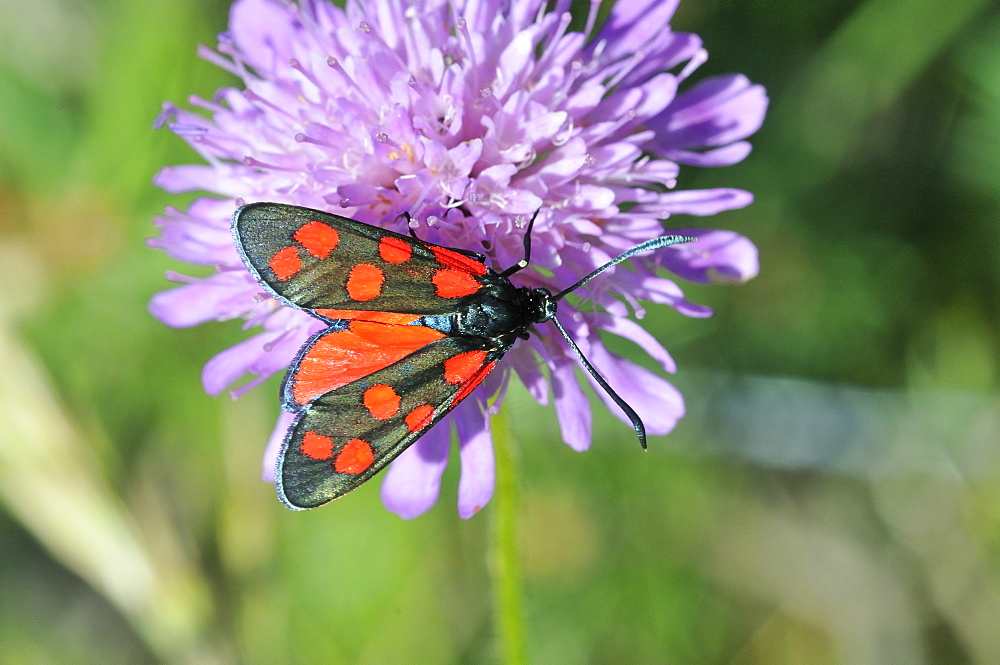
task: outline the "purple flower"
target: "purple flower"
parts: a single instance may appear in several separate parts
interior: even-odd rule
[[[334,211],[370,223],[401,229],[401,212],[411,213],[423,240],[485,253],[495,268],[504,269],[522,258],[523,223],[538,210],[533,236],[533,268],[517,273],[517,284],[559,290],[636,243],[664,233],[661,220],[675,214],[708,215],[750,204],[751,194],[736,189],[676,190],[679,165],[720,166],[739,162],[751,149],[744,140],[760,126],[768,102],[763,89],[737,74],[692,83],[687,80],[707,56],[697,35],[673,32],[668,24],[677,2],[654,0],[615,3],[603,27],[596,27],[598,3],[593,3],[584,32],[570,32],[569,1],[559,0],[551,12],[541,0],[348,1],[345,10],[323,1],[237,0],[216,52],[202,48],[201,55],[242,79],[243,89],[223,88],[212,101],[192,97],[199,114],[167,103],[156,125],[167,125],[201,155],[205,163],[163,168],[154,181],[168,192],[208,191],[185,211],[169,209],[157,221],[162,233],[150,243],[181,261],[213,267],[208,278],[169,276],[182,285],[154,296],[149,308],[164,324],[180,326],[237,318],[263,330],[216,356],[204,367],[203,382],[208,393],[219,394],[248,373],[256,378],[232,391],[235,396],[289,365],[300,345],[323,325],[307,314],[278,306],[246,272],[228,234],[231,214],[242,201],[278,201]],[[748,240],[730,232],[683,229],[701,240],[641,256],[589,283],[581,292],[593,303],[579,309],[562,302],[559,317],[597,369],[641,415],[651,434],[667,434],[685,411],[680,393],[659,375],[607,352],[596,333],[602,330],[634,341],[668,373],[676,369],[667,351],[628,315],[642,316],[641,300],[667,304],[689,316],[710,316],[711,310],[687,301],[678,284],[657,271],[661,267],[692,281],[743,281],[756,274],[756,250]],[[489,501],[495,480],[487,411],[497,408],[513,372],[542,404],[551,392],[564,441],[578,451],[590,447],[591,416],[573,355],[549,324],[542,324],[527,342],[518,343],[481,388],[391,465],[381,489],[385,506],[407,519],[425,512],[436,500],[454,426],[460,442],[459,513],[468,518]],[[288,415],[281,416],[264,459],[265,476],[269,478]],[[487,396],[501,395],[489,408]]]

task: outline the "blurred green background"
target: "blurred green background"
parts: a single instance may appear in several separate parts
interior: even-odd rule
[[[654,438],[643,456],[631,431],[598,406],[593,450],[578,455],[559,443],[554,413],[515,390],[509,399],[521,464],[519,541],[529,661],[542,664],[613,663],[775,665],[1000,664],[1000,299],[1000,5],[984,0],[683,0],[673,25],[702,35],[711,56],[699,76],[739,71],[767,87],[772,109],[747,161],[729,169],[683,171],[679,187],[737,186],[756,193],[755,205],[708,221],[749,235],[760,246],[762,274],[744,287],[688,287],[690,298],[717,308],[715,319],[693,321],[656,307],[644,322],[676,356],[690,414],[669,438]],[[452,464],[438,506],[416,521],[403,521],[381,508],[376,482],[324,510],[292,514],[258,478],[262,446],[276,416],[276,379],[236,402],[205,396],[198,377],[207,358],[244,337],[236,321],[171,331],[148,316],[145,303],[177,265],[143,245],[157,211],[186,202],[149,184],[159,166],[198,161],[177,136],[150,128],[162,101],[210,95],[231,79],[194,55],[226,27],[228,3],[187,0],[0,0],[0,263],[6,281],[0,305],[0,663],[490,663],[499,661],[490,587],[492,505],[468,522],[455,511],[457,472]]]

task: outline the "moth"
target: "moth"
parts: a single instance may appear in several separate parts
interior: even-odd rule
[[[524,236],[524,259],[502,271],[493,270],[482,255],[437,245],[330,213],[290,205],[261,202],[241,206],[234,215],[232,233],[246,267],[268,293],[285,305],[307,311],[327,326],[305,343],[282,381],[281,406],[296,415],[285,436],[276,467],[276,485],[280,500],[294,510],[313,508],[338,498],[369,480],[466,398],[496,366],[519,338],[527,338],[531,326],[551,320],[582,365],[627,415],[645,449],[645,429],[637,413],[618,396],[587,360],[555,316],[559,300],[609,268],[643,252],[695,239],[669,234],[639,244],[556,294],[545,289],[516,286],[509,278],[530,264],[532,218]]]

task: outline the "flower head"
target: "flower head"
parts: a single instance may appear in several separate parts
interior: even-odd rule
[[[154,296],[149,309],[165,324],[179,326],[236,318],[261,331],[209,360],[202,375],[206,391],[217,395],[249,372],[255,379],[231,391],[235,397],[291,363],[300,345],[323,325],[305,313],[280,306],[248,275],[230,238],[229,219],[239,202],[269,200],[334,211],[365,222],[405,231],[404,211],[411,215],[420,239],[482,253],[500,270],[520,261],[525,221],[538,210],[532,237],[532,267],[517,273],[517,285],[560,290],[630,246],[663,233],[662,219],[678,214],[703,216],[748,205],[752,195],[736,189],[676,190],[679,165],[720,166],[739,162],[750,150],[744,139],[759,127],[768,102],[763,89],[737,74],[691,83],[688,78],[707,57],[698,37],[669,29],[676,1],[617,2],[600,28],[594,2],[583,32],[570,31],[569,1],[558,0],[549,11],[543,0],[402,0],[348,1],[344,10],[322,0],[237,0],[216,52],[204,48],[201,55],[238,76],[243,87],[220,90],[214,100],[190,99],[201,114],[166,104],[157,124],[166,124],[197,151],[206,163],[163,168],[154,181],[168,192],[206,191],[213,195],[159,217],[160,237],[150,242],[179,260],[216,268],[208,278],[170,276],[182,285]],[[629,316],[630,307],[641,317],[640,299],[666,304],[689,316],[709,316],[710,310],[686,300],[678,284],[657,272],[661,267],[694,281],[744,281],[756,273],[756,249],[737,234],[689,229],[700,241],[635,258],[630,269],[613,269],[581,290],[601,310],[561,304],[559,318],[603,376],[642,417],[650,433],[667,434],[685,411],[680,393],[659,375],[608,352],[595,333],[601,329],[637,343],[668,373],[676,369],[666,349]],[[591,416],[572,354],[549,324],[541,324],[528,341],[516,345],[486,384],[391,465],[383,484],[384,504],[405,518],[421,514],[436,501],[453,426],[460,440],[459,513],[465,518],[477,512],[493,494],[493,462],[486,397],[502,394],[513,372],[542,404],[551,392],[564,441],[578,451],[589,447]],[[281,416],[264,460],[268,475],[289,416]]]

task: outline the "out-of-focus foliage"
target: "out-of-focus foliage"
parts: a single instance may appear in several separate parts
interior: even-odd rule
[[[1000,652],[1000,334],[1000,7],[985,0],[869,0],[686,2],[674,26],[702,34],[712,55],[704,74],[740,71],[768,87],[772,110],[749,159],[734,168],[683,172],[684,186],[737,186],[757,193],[755,205],[710,221],[753,237],[761,249],[761,276],[742,287],[688,287],[691,298],[717,308],[715,319],[691,321],[653,307],[646,324],[674,350],[691,413],[676,432],[641,455],[629,430],[607,414],[597,422],[594,450],[580,456],[558,444],[554,414],[517,392],[507,404],[521,456],[521,550],[529,659],[537,663],[704,663],[764,665],[995,663]],[[162,100],[207,95],[230,81],[194,53],[226,26],[226,3],[70,0],[0,0],[0,260],[6,284],[0,306],[0,663],[476,663],[497,661],[488,576],[491,509],[465,523],[454,515],[455,475],[446,476],[445,498],[428,516],[406,523],[381,509],[376,483],[322,510],[297,515],[282,508],[258,475],[261,448],[276,410],[276,382],[235,402],[207,398],[198,385],[203,361],[242,336],[233,323],[169,331],[146,314],[145,301],[163,285],[169,260],[143,246],[155,211],[179,201],[149,185],[157,167],[194,158],[174,135],[150,130]]]

